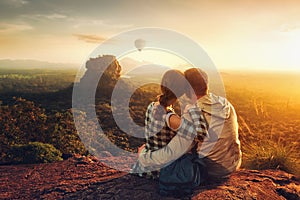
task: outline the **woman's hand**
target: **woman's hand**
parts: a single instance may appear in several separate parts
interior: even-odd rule
[[[145,147],[147,145],[144,144],[138,148],[138,156],[139,156]]]

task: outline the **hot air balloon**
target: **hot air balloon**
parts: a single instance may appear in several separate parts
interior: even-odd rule
[[[138,39],[136,40],[135,41],[135,46],[139,51],[143,51],[141,50],[145,47],[146,41],[142,39]]]

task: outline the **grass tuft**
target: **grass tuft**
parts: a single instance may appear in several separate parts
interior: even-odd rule
[[[260,170],[269,169],[279,169],[296,175],[300,175],[300,169],[299,171],[300,165],[298,158],[298,154],[293,145],[284,145],[271,140],[263,140],[252,143],[244,144],[243,153],[243,163],[242,165],[244,168]]]

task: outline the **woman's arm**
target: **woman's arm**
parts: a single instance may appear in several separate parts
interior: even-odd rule
[[[181,126],[183,122],[183,118],[193,123],[197,133],[202,137],[204,136],[208,136],[208,124],[200,108],[199,108],[195,105],[187,105],[184,111],[182,116],[180,118],[177,114],[173,113],[169,113],[165,118],[166,124],[167,122],[168,127],[175,131],[178,131]]]
[[[167,115],[166,120],[168,127],[175,131],[177,131],[179,128],[181,123],[181,119],[178,115],[174,113],[174,114],[172,113],[171,115]]]
[[[179,129],[182,122],[182,119],[181,118],[183,117],[189,120],[192,121],[192,120],[189,114],[189,109],[194,107],[192,106],[194,105],[189,105],[185,107],[184,112],[182,116],[182,117],[181,117],[174,113],[170,113],[169,117],[167,114],[166,120],[168,127],[175,131],[177,131]]]

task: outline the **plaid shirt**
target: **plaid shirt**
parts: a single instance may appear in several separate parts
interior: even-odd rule
[[[157,105],[153,101],[147,108],[145,123],[146,151],[154,151],[162,148],[167,145],[176,134],[180,135],[182,137],[193,140],[198,141],[203,141],[203,137],[208,136],[208,126],[206,121],[200,109],[196,106],[190,106],[187,112],[187,116],[184,115],[180,126],[176,132],[169,128],[163,118],[160,120],[155,119],[153,115]],[[149,172],[146,172],[139,174],[148,178],[152,178],[156,179],[159,175],[159,171],[153,171]]]
[[[145,125],[145,130],[146,148],[145,146],[146,151],[154,151],[162,148],[167,145],[176,134],[176,132],[170,129],[163,118],[160,120],[155,119],[154,116],[155,109],[157,108],[156,102],[153,102],[149,104],[149,105],[146,112]],[[140,175],[144,177],[149,178],[157,179],[159,175],[159,171],[150,171],[152,172],[148,172],[140,173]]]
[[[198,141],[202,142],[204,138],[204,137],[208,137],[208,124],[200,108],[197,105],[193,105],[188,108],[186,113],[182,116],[181,126],[177,129],[177,134],[185,138],[191,139],[193,138],[196,142]]]
[[[167,125],[164,119],[158,120],[153,117],[154,113],[157,106],[155,102],[152,102],[148,107],[147,109],[145,121],[145,130],[146,146],[146,150],[154,151],[162,148],[167,145],[176,134],[176,132],[170,129]]]

